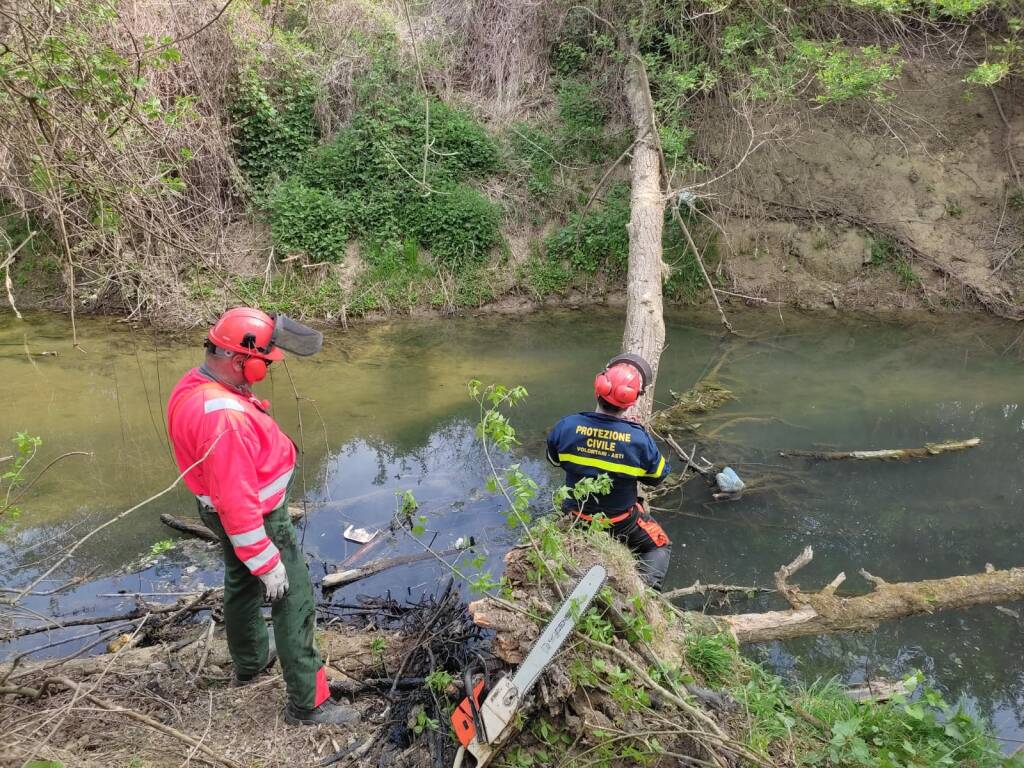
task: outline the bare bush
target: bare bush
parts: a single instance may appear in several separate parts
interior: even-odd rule
[[[213,274],[233,249],[222,241],[240,212],[241,177],[234,160],[224,118],[228,88],[244,52],[234,38],[246,26],[230,24],[231,10],[222,2],[203,0],[187,4],[164,2],[118,6],[87,0],[69,3],[60,10],[43,0],[20,0],[1,13],[10,31],[1,61],[9,74],[0,83],[0,120],[7,150],[0,158],[0,198],[39,228],[47,229],[61,254],[70,310],[109,308],[175,325],[199,321],[186,272]]]
[[[490,112],[498,119],[512,116],[536,106],[541,99],[548,78],[550,49],[560,26],[560,3],[543,0],[448,0],[434,3],[431,14],[443,21],[443,41],[451,56],[451,72],[458,88],[486,101]]]

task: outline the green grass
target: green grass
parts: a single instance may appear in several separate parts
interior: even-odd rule
[[[329,277],[325,279],[317,279],[296,273],[274,276],[266,286],[263,277],[239,277],[234,279],[234,287],[246,302],[270,312],[279,312],[298,317],[312,315],[321,317],[338,314],[343,301],[341,290],[336,281]]]
[[[878,268],[886,268],[892,271],[897,277],[901,286],[907,288],[920,284],[920,277],[915,273],[909,260],[900,252],[897,242],[891,238],[885,237],[874,237],[870,243],[870,266]]]
[[[717,687],[725,685],[734,673],[737,658],[735,642],[726,635],[709,635],[687,635],[684,651],[684,656],[693,671],[699,674],[708,686]]]
[[[730,689],[749,717],[746,743],[760,752],[786,756],[796,765],[879,768],[932,768],[936,766],[969,766],[973,768],[1018,768],[1024,764],[1022,758],[1006,758],[985,725],[923,684],[919,673],[905,679],[903,693],[885,702],[853,701],[835,679],[791,690],[777,677],[755,663],[743,660],[744,683]]]

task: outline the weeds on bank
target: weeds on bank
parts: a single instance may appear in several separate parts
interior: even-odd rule
[[[372,67],[355,82],[356,108],[348,125],[326,143],[317,146],[318,133],[312,107],[316,94],[309,71],[293,65],[283,68],[263,61],[262,74],[249,68],[237,82],[232,110],[235,120],[235,147],[244,171],[257,193],[257,201],[267,210],[273,238],[281,256],[302,251],[313,261],[342,262],[348,242],[356,240],[385,251],[409,238],[430,252],[436,264],[454,268],[483,263],[499,241],[500,208],[469,184],[483,180],[498,169],[499,149],[481,125],[467,114],[432,98],[428,111],[409,73],[399,65],[394,40],[378,40]]]
[[[901,253],[895,240],[885,237],[874,237],[870,243],[870,263],[872,267],[888,269],[895,274],[901,287],[908,288],[916,286],[920,283],[920,278],[914,271],[910,261]]]
[[[737,699],[749,712],[749,743],[756,749],[785,756],[789,763],[813,766],[863,766],[867,768],[930,768],[934,766],[983,766],[1016,768],[1024,764],[1021,757],[1003,756],[995,739],[981,722],[944,700],[940,693],[924,684],[921,673],[914,673],[904,679],[902,692],[885,702],[853,701],[835,679],[792,690],[758,665],[743,659],[747,682],[733,691]]]

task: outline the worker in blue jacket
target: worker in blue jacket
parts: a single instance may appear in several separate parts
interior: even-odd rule
[[[574,487],[581,479],[607,473],[613,483],[608,494],[590,496],[581,503],[570,497],[563,504],[563,511],[587,522],[602,514],[608,520],[610,534],[625,544],[636,555],[642,578],[653,588],[660,591],[670,561],[671,543],[665,532],[646,510],[638,496],[637,482],[652,486],[660,485],[671,469],[643,425],[624,418],[624,414],[637,400],[653,377],[649,364],[639,355],[623,354],[611,360],[595,379],[596,410],[572,414],[560,419],[547,438],[547,459],[566,472],[566,485]]]

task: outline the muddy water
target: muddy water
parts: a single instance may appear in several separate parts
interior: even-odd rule
[[[727,460],[748,479],[774,475],[739,502],[711,504],[707,490],[693,482],[681,496],[660,499],[661,519],[676,544],[669,587],[700,580],[769,584],[773,570],[811,543],[816,559],[795,581],[813,589],[845,570],[849,594],[867,589],[860,567],[890,580],[936,577],[1022,563],[1021,502],[1024,476],[1017,463],[1024,443],[1024,370],[1013,345],[1017,329],[981,321],[862,322],[752,315],[736,320],[759,341],[739,344],[721,339],[713,321],[703,317],[670,317],[659,395],[688,388],[723,353],[720,379],[738,398],[706,421],[704,429],[720,429],[715,461]],[[522,442],[515,459],[547,487],[559,478],[542,460],[544,431],[563,413],[588,408],[590,377],[620,342],[621,318],[557,313],[526,318],[408,321],[331,334],[322,357],[276,367],[261,391],[285,429],[302,445],[304,457],[297,493],[310,503],[302,538],[316,578],[356,549],[340,535],[346,526],[383,527],[395,512],[397,491],[412,490],[427,518],[425,539],[440,551],[465,534],[474,536],[495,572],[510,538],[499,506],[484,490],[486,475],[473,436],[474,405],[466,397],[466,379],[524,384],[532,394],[515,418]],[[81,351],[72,348],[64,319],[38,316],[20,322],[0,316],[0,437],[22,430],[44,437],[36,469],[68,450],[92,453],[60,460],[32,489],[22,519],[0,539],[0,585],[17,585],[46,565],[37,563],[102,521],[167,487],[175,477],[163,425],[163,402],[176,379],[199,359],[199,336],[173,340],[106,320],[79,322]],[[991,719],[1009,747],[1024,737],[1024,638],[1019,620],[989,607],[893,623],[870,635],[809,639],[751,649],[795,681],[838,675],[853,681],[922,669],[943,689]],[[132,604],[120,591],[175,591],[218,582],[216,553],[168,534],[158,514],[192,515],[194,503],[180,487],[133,513],[80,549],[76,571],[96,569],[92,581],[74,591],[28,601],[34,611],[107,615]],[[977,450],[908,463],[840,462],[824,464],[778,458],[778,450],[904,447],[974,435],[985,441]],[[413,594],[434,589],[445,574],[437,563],[427,562],[370,578],[335,596],[343,603],[358,594]],[[420,545],[403,534],[383,543],[376,555],[417,552]],[[178,548],[154,558],[150,547],[170,536]],[[64,638],[56,635],[25,638],[19,648]],[[46,652],[63,652],[95,639],[93,635]],[[775,605],[769,600],[736,606],[742,611]]]

